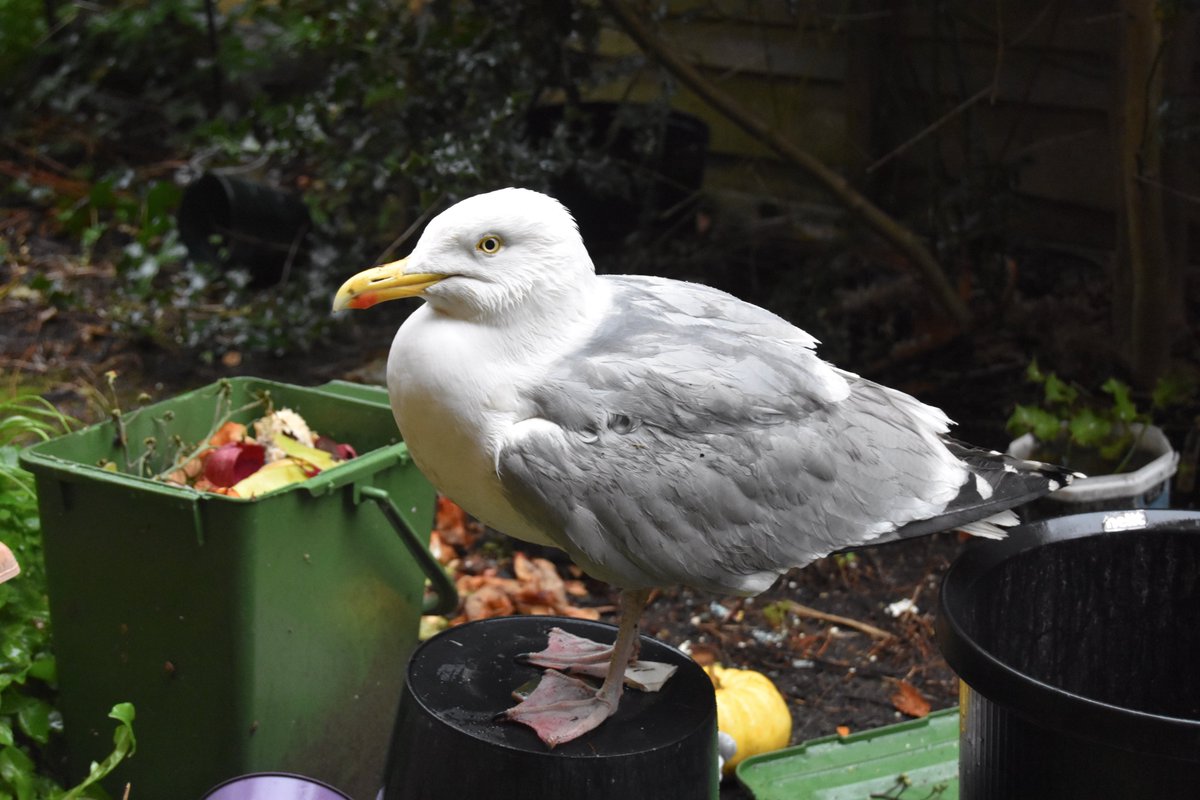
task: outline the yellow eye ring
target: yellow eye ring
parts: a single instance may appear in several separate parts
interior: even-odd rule
[[[488,234],[480,239],[476,246],[477,250],[487,255],[493,255],[499,252],[503,246],[503,241],[499,236],[492,234]]]

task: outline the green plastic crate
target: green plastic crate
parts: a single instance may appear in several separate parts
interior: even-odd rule
[[[924,718],[846,736],[832,736],[815,739],[793,747],[749,758],[739,764],[736,770],[737,777],[758,800],[874,800],[881,798],[897,798],[901,800],[958,800],[958,764],[959,716],[957,707],[936,712]]]
[[[436,585],[444,609],[454,604],[453,588],[426,550],[435,493],[412,463],[399,437],[384,392],[335,383],[313,389],[241,377],[232,381],[232,407],[239,408],[267,389],[276,408],[288,406],[303,416],[316,431],[353,445],[361,455],[304,482],[252,499],[227,498],[102,469],[97,462],[118,457],[112,421],[27,448],[20,461],[37,481],[69,772],[76,779],[111,749],[112,722],[106,715],[114,702],[133,701],[138,751],[106,783],[116,797],[128,781],[136,798],[197,798],[223,779],[255,771],[292,771],[328,782],[352,796],[372,798],[379,786],[406,663],[416,640],[427,575]],[[171,430],[188,440],[200,440],[213,425],[218,383],[127,414],[130,442],[161,434],[154,421],[172,412]],[[263,415],[260,407],[235,417],[244,423]]]

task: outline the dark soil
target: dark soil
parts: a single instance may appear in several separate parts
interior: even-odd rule
[[[906,719],[893,703],[898,681],[907,681],[919,690],[935,710],[957,703],[957,682],[933,643],[933,619],[941,576],[962,546],[955,534],[941,534],[933,537],[858,551],[851,557],[836,555],[785,575],[771,590],[755,598],[719,598],[685,589],[664,590],[645,614],[644,631],[674,645],[688,645],[694,659],[765,672],[787,699],[793,718],[793,743],[831,734],[843,727],[855,732]],[[869,635],[847,626],[785,612],[784,600],[871,625],[894,635],[888,638]],[[908,598],[917,608],[892,615],[887,606]]]

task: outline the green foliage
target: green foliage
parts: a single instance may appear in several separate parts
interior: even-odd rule
[[[529,110],[542,96],[572,96],[596,76],[587,52],[598,35],[598,12],[592,3],[543,0],[518,3],[402,2],[375,0],[212,3],[218,10],[210,30],[205,0],[131,0],[127,2],[58,4],[49,30],[36,0],[0,0],[0,19],[26,14],[12,35],[44,44],[13,49],[11,57],[27,81],[0,81],[0,99],[11,112],[2,132],[53,164],[72,165],[71,179],[87,187],[80,192],[56,183],[19,186],[31,203],[50,209],[85,260],[108,260],[116,265],[121,288],[106,312],[120,330],[210,359],[230,349],[278,353],[305,349],[330,331],[329,295],[345,275],[370,263],[425,207],[510,183],[544,189],[550,177],[568,168],[569,151],[551,139],[534,145],[524,131]],[[267,290],[251,290],[246,272],[188,262],[174,225],[180,185],[206,169],[231,168],[248,177],[301,192],[314,220],[308,268],[293,270],[285,283]],[[60,306],[85,302],[64,289],[36,276],[34,287]],[[175,175],[129,167],[129,163],[176,163]]]
[[[31,476],[19,467],[17,458],[21,443],[46,439],[69,429],[76,423],[39,397],[19,397],[0,404],[0,539],[12,550],[21,567],[20,575],[0,585],[0,797],[21,800],[103,800],[109,796],[95,784],[133,751],[132,707],[124,704],[114,708],[113,715],[119,722],[113,755],[95,767],[84,782],[66,794],[53,775],[50,752],[63,724],[55,705],[56,662],[50,647],[51,627],[45,587],[46,583],[37,503]]]
[[[783,628],[787,625],[788,619],[791,609],[791,601],[785,600],[780,600],[763,606],[762,611],[764,618],[771,627],[777,630]]]
[[[132,724],[135,717],[135,710],[131,703],[119,703],[110,710],[109,717],[119,723],[113,734],[113,751],[101,762],[94,762],[87,777],[78,785],[55,800],[87,800],[91,797],[104,797],[105,793],[95,784],[109,774],[126,758],[134,754],[137,746]]]
[[[1042,401],[1040,405],[1017,405],[1007,422],[1007,431],[1016,437],[1031,432],[1050,458],[1070,466],[1079,449],[1098,454],[1110,467],[1109,472],[1117,473],[1124,471],[1137,447],[1139,439],[1132,427],[1135,423],[1149,425],[1152,421],[1150,414],[1140,411],[1133,399],[1129,385],[1111,376],[1099,388],[1104,396],[1095,395],[1051,372],[1042,372],[1035,359],[1026,370],[1026,379],[1042,387]]]
[[[18,66],[29,60],[38,42],[43,39],[46,33],[45,20],[43,13],[43,0],[0,0],[0,76],[7,75]]]
[[[61,730],[61,718],[48,700],[53,696],[55,664],[49,645],[49,614],[44,590],[45,582],[36,498],[29,488],[29,477],[16,464],[17,447],[10,445],[0,446],[0,536],[13,552],[21,566],[22,574],[0,586],[0,687],[0,791],[16,797],[52,797],[53,782],[39,774],[38,753],[48,743],[52,733]]]

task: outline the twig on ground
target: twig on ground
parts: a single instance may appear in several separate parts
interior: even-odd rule
[[[789,610],[801,617],[813,618],[849,628],[879,639],[888,639],[893,638],[894,634],[864,622],[818,610],[794,601],[787,601]]]

